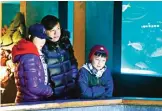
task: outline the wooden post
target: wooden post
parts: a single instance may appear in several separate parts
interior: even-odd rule
[[[20,1],[20,11],[23,15],[24,13],[25,21],[26,23],[26,1]]]
[[[85,2],[83,1],[75,1],[74,4],[74,37],[73,41],[74,40],[73,44],[74,48],[75,56],[78,62],[78,67],[80,68],[85,62],[85,10],[86,12],[85,6]]]

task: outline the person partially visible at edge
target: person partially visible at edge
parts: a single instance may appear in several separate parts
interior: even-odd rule
[[[45,33],[45,29],[43,25],[39,24],[34,24],[29,27],[29,35],[28,39],[21,39],[17,44],[13,46],[12,51],[13,62],[16,64],[15,79],[15,81],[17,89],[17,93],[15,101],[16,103],[27,102],[38,101],[45,100],[53,94],[53,90],[52,89],[48,84],[47,64],[45,63],[44,56],[42,52],[42,47],[44,46],[47,36]]]
[[[113,81],[109,68],[105,65],[108,58],[108,52],[106,48],[104,46],[100,45],[95,45],[91,50],[89,54],[89,62],[85,63],[81,68],[79,71],[79,76],[78,83],[80,91],[80,98],[89,99],[104,99],[112,97],[113,89]]]
[[[78,64],[76,59],[74,55],[74,51],[69,39],[70,38],[70,34],[67,30],[61,29],[60,23],[58,18],[52,15],[47,15],[41,20],[41,24],[43,24],[46,30],[46,34],[52,39],[47,39],[47,40],[44,47],[43,48],[43,52],[45,55],[46,62],[48,66],[48,70],[51,83],[54,92],[53,99],[64,99],[77,98],[76,81],[77,76],[78,72]]]

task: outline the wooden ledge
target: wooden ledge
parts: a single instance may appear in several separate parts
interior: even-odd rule
[[[83,100],[75,101],[77,100],[72,101],[71,99],[71,101],[67,100],[61,101],[46,101],[46,103],[44,102],[33,102],[22,104],[10,103],[12,104],[2,104],[0,109],[4,111],[4,110],[8,111],[6,110],[33,110],[44,109],[59,108],[66,108],[81,107],[96,106],[103,106],[115,104],[120,104],[122,103],[122,99],[113,99],[111,100],[87,100],[81,101]]]
[[[117,99],[101,100],[63,100],[40,102],[32,102],[20,104],[14,104],[16,103],[8,104],[2,104],[0,110],[5,111],[10,110],[17,110],[15,111],[22,110],[34,110],[47,109],[64,108],[71,108],[80,107],[101,106],[118,105],[145,105],[154,106],[158,106],[162,107],[162,98],[115,98]]]
[[[134,97],[124,97],[126,98],[122,98],[122,104],[127,105],[125,104],[130,105],[151,105],[149,106],[154,105],[158,105],[162,106],[162,98],[148,98]]]

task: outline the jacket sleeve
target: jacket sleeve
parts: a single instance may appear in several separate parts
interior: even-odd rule
[[[70,32],[64,29],[62,29],[61,32],[61,37],[62,35],[61,41],[65,46],[65,48],[69,51],[70,55],[70,59],[73,66],[74,65],[78,66],[77,60],[76,59],[74,55],[74,52],[73,47],[69,39],[70,37]]]
[[[114,84],[113,83],[113,79],[111,75],[111,73],[108,69],[106,72],[107,72],[106,79],[107,77],[106,82],[106,88],[105,86],[106,91],[104,95],[104,98],[107,98],[112,97]]]
[[[89,72],[84,69],[82,67],[79,72],[79,76],[78,83],[81,93],[82,98],[90,98],[88,99],[92,98],[91,99],[100,97],[101,95],[102,97],[105,92],[105,87],[101,86],[96,86],[90,87],[88,83],[88,74],[87,76],[88,73]]]
[[[72,67],[70,68],[72,68],[72,72],[73,78],[77,79],[75,78],[77,78],[78,70],[78,64],[77,60],[74,55],[74,52],[73,47],[69,39],[69,37],[67,38],[65,37],[64,41],[66,45],[65,46],[69,53],[69,58],[71,62]],[[67,35],[70,36],[70,34]],[[66,30],[66,32],[67,32],[67,31]],[[65,32],[64,31],[64,33],[65,33]]]
[[[22,64],[24,67],[24,75],[27,89],[32,93],[37,95],[49,97],[50,96],[53,94],[52,88],[49,86],[44,84],[44,82],[39,82],[38,69],[38,65],[39,67],[38,63],[39,59],[38,57],[34,55],[29,55],[31,56],[24,56],[22,62],[23,60]]]
[[[72,66],[71,65],[72,75],[73,79],[76,80],[78,75],[78,64],[76,58],[75,59],[73,48],[71,44],[70,51],[70,59]]]

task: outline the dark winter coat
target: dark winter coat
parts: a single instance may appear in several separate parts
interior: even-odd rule
[[[49,77],[51,81],[51,85],[53,86],[54,94],[54,99],[61,99],[74,98],[76,97],[75,93],[76,83],[76,79],[78,72],[77,66],[78,64],[76,58],[75,59],[73,48],[70,42],[69,37],[69,32],[62,30],[61,36],[59,41],[57,42],[53,42],[49,40],[47,40],[45,45],[43,48],[43,53],[45,54],[46,62],[48,66]]]

